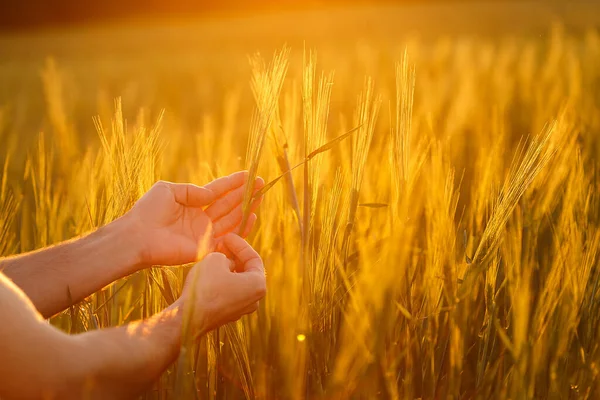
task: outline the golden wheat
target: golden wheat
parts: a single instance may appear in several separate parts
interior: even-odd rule
[[[0,106],[0,255],[39,248],[96,228],[122,215],[157,179],[184,180],[200,184],[246,166],[252,179],[261,174],[269,183],[257,195],[249,189],[244,198],[244,221],[256,196],[265,195],[258,225],[250,240],[266,262],[269,293],[256,314],[193,341],[185,339],[181,358],[148,392],[144,398],[270,398],[597,398],[600,394],[600,290],[599,285],[600,205],[597,160],[600,149],[600,101],[597,95],[600,66],[600,38],[594,31],[578,38],[555,28],[548,39],[499,40],[466,38],[391,46],[375,42],[359,46],[355,53],[344,54],[323,43],[317,68],[316,51],[278,50],[269,65],[258,55],[250,58],[250,73],[243,73],[227,61],[215,61],[215,87],[201,74],[167,76],[138,64],[153,80],[140,77],[124,83],[113,77],[124,98],[111,105],[108,85],[84,96],[92,98],[98,116],[77,114],[76,94],[67,89],[82,83],[58,62],[47,61],[41,76],[43,105],[32,111],[43,133],[10,115],[19,103]],[[186,267],[153,268],[116,282],[49,321],[72,333],[121,324],[156,313],[181,293]],[[108,63],[119,75],[120,60]]]

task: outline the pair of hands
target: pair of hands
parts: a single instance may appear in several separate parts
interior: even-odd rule
[[[181,297],[174,306],[184,305],[192,297],[195,312],[192,321],[192,329],[197,334],[204,333],[256,310],[259,300],[266,294],[266,284],[262,260],[253,248],[242,238],[250,233],[257,219],[255,212],[262,199],[257,198],[251,206],[252,211],[246,225],[246,230],[239,236],[232,232],[239,232],[242,219],[242,204],[248,173],[244,171],[217,179],[202,187],[189,184],[158,182],[143,196],[125,216],[132,226],[136,241],[139,245],[139,260],[141,266],[160,265],[179,265],[197,261],[200,243],[206,242],[208,254],[190,271]],[[255,192],[264,186],[264,181],[259,177],[254,183]]]

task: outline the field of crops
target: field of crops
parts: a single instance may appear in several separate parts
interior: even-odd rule
[[[539,35],[529,32],[487,35],[463,34],[425,38],[408,35],[366,35],[358,41],[321,33],[305,43],[258,35],[243,40],[216,23],[210,29],[100,30],[55,33],[50,37],[1,38],[0,44],[0,221],[0,256],[32,250],[93,230],[122,215],[157,179],[203,183],[240,169],[255,169],[268,183],[298,164],[266,191],[257,226],[249,240],[264,259],[269,290],[257,313],[186,345],[182,357],[143,398],[170,399],[183,392],[187,398],[213,399],[480,398],[598,398],[600,394],[600,184],[597,161],[600,154],[600,36],[596,31],[574,32],[556,25]],[[52,324],[73,333],[126,323],[156,313],[178,297],[187,267],[156,267],[121,280],[49,320]]]

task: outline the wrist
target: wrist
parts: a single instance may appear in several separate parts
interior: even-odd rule
[[[126,213],[125,215],[111,222],[106,228],[110,230],[110,234],[116,244],[114,249],[119,249],[125,258],[128,269],[128,274],[133,273],[145,268],[142,242],[140,236],[140,232],[135,223]]]
[[[166,326],[165,330],[168,332],[165,336],[168,338],[168,342],[175,353],[178,353],[181,346],[181,342],[183,318],[183,308],[180,303],[176,301],[168,307],[163,310],[158,316],[159,320],[163,320]]]
[[[181,319],[181,340],[185,342],[181,344],[186,346],[191,339],[193,341],[205,335],[210,331],[207,327],[203,310],[198,305],[198,303],[192,303],[194,300],[194,296],[190,296],[190,292],[189,288],[184,287],[182,294],[171,306],[178,307]]]

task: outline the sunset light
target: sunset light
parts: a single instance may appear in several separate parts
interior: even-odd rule
[[[0,399],[304,400],[389,399],[600,399],[600,3],[594,1],[382,0],[171,0],[27,0],[0,3]]]

